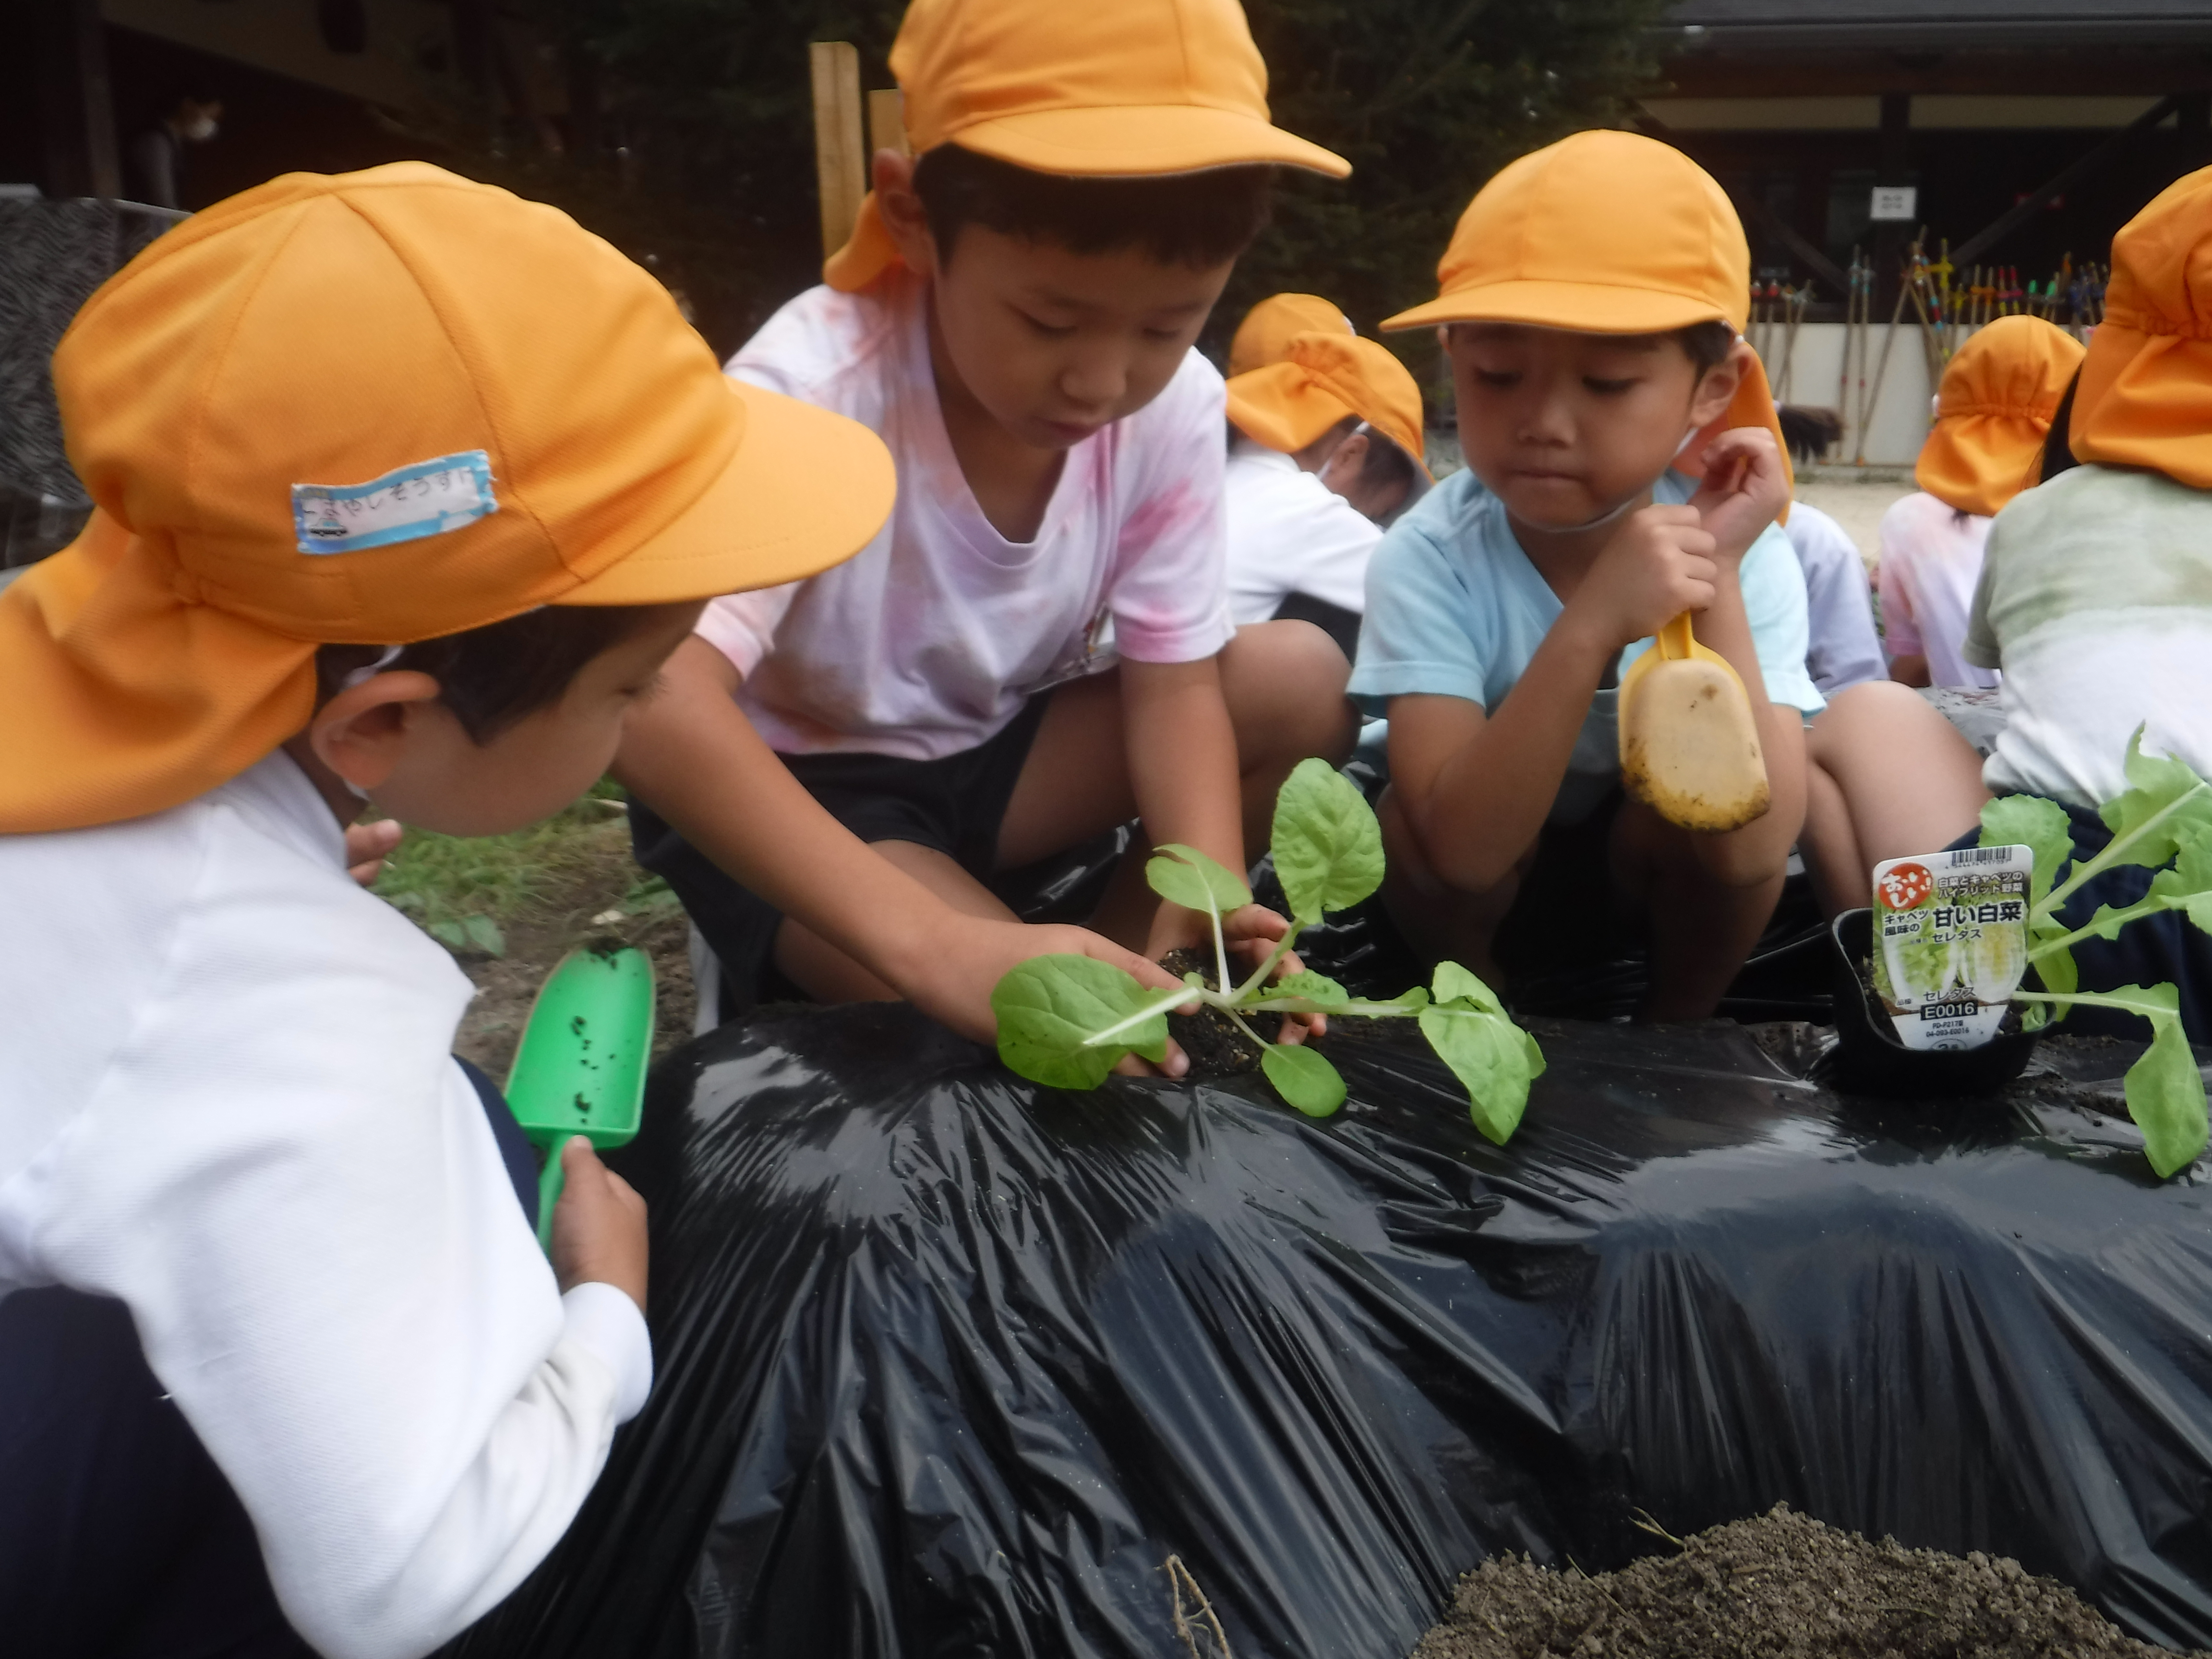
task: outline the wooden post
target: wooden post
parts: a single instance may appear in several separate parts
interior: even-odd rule
[[[841,248],[850,237],[866,186],[866,155],[864,146],[857,50],[844,42],[813,42],[809,48],[822,231],[825,256]]]
[[[897,88],[872,91],[867,95],[870,155],[887,149],[905,156],[911,154],[903,121],[902,93]]]

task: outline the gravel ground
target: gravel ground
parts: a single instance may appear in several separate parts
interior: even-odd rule
[[[1973,1553],[1963,1558],[1866,1540],[1779,1506],[1765,1516],[1714,1528],[1613,1574],[1553,1571],[1513,1555],[1493,1560],[1461,1579],[1451,1613],[1415,1648],[1416,1659],[2152,1659],[2166,1651],[2128,1638],[2061,1584],[2029,1575],[2014,1561]]]
[[[1870,575],[1875,568],[1879,553],[1879,524],[1889,506],[1914,490],[1910,479],[1887,469],[1870,479],[1830,474],[1801,478],[1796,497],[1833,516],[1858,546]]]

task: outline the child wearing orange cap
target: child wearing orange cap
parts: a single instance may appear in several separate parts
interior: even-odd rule
[[[2212,250],[2212,168],[2172,184],[2115,236],[2106,314],[2054,410],[2048,367],[2017,370],[2030,386],[1960,411],[1960,442],[1931,443],[1917,473],[1924,489],[1966,510],[1995,513],[1960,652],[1966,664],[2002,672],[2002,728],[1985,763],[1946,720],[1900,686],[1855,687],[1814,728],[1814,784],[1806,849],[1828,872],[1833,904],[1867,904],[1873,866],[1887,859],[1976,843],[1978,815],[1991,796],[2025,793],[2057,800],[2068,810],[2076,860],[2101,851],[2112,836],[2097,808],[2129,787],[2123,765],[2131,735],[2142,727],[2143,751],[2179,757],[2202,775],[2212,770],[2212,316],[2199,274]],[[2181,912],[2166,911],[2071,947],[2081,989],[2174,982],[2191,1042],[2212,1042],[2212,941]],[[2128,865],[2105,872],[2076,890],[2059,913],[2070,927],[2085,927],[2101,905],[2125,908],[2147,896],[2154,872]],[[2110,1010],[2078,1008],[2064,1029],[2141,1039],[2142,1022]],[[2039,420],[2049,425],[2039,461],[2027,439]],[[2032,335],[2038,362],[2065,356]],[[1948,374],[1942,395],[1948,411],[1955,389]]]
[[[1936,418],[1915,467],[1919,490],[1893,503],[1881,520],[1878,585],[1891,677],[1905,686],[1994,687],[1996,673],[1967,662],[1961,653],[1972,599],[1980,574],[1986,539],[1994,514],[2023,488],[2039,453],[2057,406],[2079,367],[2083,349],[2072,337],[2042,319],[2023,315],[1999,319],[1976,332],[1947,365],[1939,389]]]
[[[1368,562],[1383,528],[1419,497],[1431,481],[1421,459],[1421,403],[1418,386],[1399,361],[1376,343],[1331,331],[1299,333],[1284,343],[1279,360],[1232,376],[1225,387],[1231,436],[1224,483],[1231,613],[1240,625],[1296,616],[1320,625],[1350,652],[1355,651]]]
[[[988,995],[1007,968],[1041,951],[1084,951],[1166,985],[1151,957],[1206,934],[1205,917],[1154,900],[1131,859],[1094,920],[1103,933],[1022,926],[991,887],[995,878],[1140,817],[1144,843],[1186,842],[1238,869],[1264,841],[1276,787],[1300,757],[1349,747],[1342,654],[1319,631],[1291,623],[1237,630],[1224,596],[1222,380],[1192,347],[1240,252],[1261,225],[1273,167],[1342,175],[1346,163],[1268,123],[1264,69],[1235,0],[1143,0],[1074,9],[1030,0],[915,0],[891,52],[915,157],[880,152],[853,238],[728,365],[733,375],[844,412],[880,433],[895,454],[901,486],[890,524],[856,559],[821,578],[714,604],[620,757],[640,860],[667,878],[723,969],[726,1006],[798,993],[828,1000],[903,996],[979,1039],[995,1030]],[[1255,948],[1280,933],[1282,919],[1248,908],[1231,930]]]
[[[97,506],[82,538],[0,592],[0,1632],[21,1654],[289,1654],[401,1659],[434,1649],[506,1596],[563,1534],[651,1381],[643,1204],[577,1139],[568,1144],[550,1262],[536,1244],[534,1160],[496,1091],[450,1054],[471,987],[443,949],[349,878],[343,831],[367,797],[407,822],[461,836],[514,830],[569,801],[603,771],[627,719],[712,594],[804,576],[852,552],[888,511],[892,475],[880,444],[853,423],[726,380],[657,282],[554,210],[413,163],[337,178],[291,174],[209,210],[158,240],[88,301],[53,359],[69,450]]]
[[[1750,278],[1744,234],[1719,185],[1676,149],[1629,132],[1581,133],[1510,164],[1474,197],[1440,265],[1441,297],[1384,323],[1385,329],[1441,324],[1453,367],[1465,471],[1445,480],[1389,533],[1374,557],[1352,694],[1367,711],[1389,716],[1392,787],[1383,808],[1392,914],[1416,946],[1522,984],[1542,969],[1607,959],[1616,918],[1643,928],[1653,963],[1645,1018],[1709,1016],[1771,914],[1802,813],[1802,715],[1823,706],[1806,672],[1807,596],[1793,550],[1775,524],[1790,484],[1763,374],[1741,337]],[[1772,800],[1765,816],[1728,833],[1682,830],[1621,795],[1614,707],[1621,671],[1680,612],[1741,678],[1759,727]]]

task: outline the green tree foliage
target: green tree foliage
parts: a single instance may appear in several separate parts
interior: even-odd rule
[[[1247,0],[1251,26],[1270,70],[1272,105],[1279,123],[1348,157],[1356,173],[1341,183],[1290,174],[1279,192],[1274,223],[1242,263],[1206,340],[1218,351],[1250,302],[1284,288],[1317,292],[1340,301],[1362,329],[1433,292],[1435,262],[1472,191],[1507,160],[1575,129],[1619,121],[1628,97],[1653,79],[1647,32],[1667,0]],[[520,144],[478,169],[567,207],[634,253],[656,252],[665,276],[691,295],[709,338],[728,350],[771,308],[812,279],[819,253],[806,43],[845,39],[860,48],[865,86],[890,85],[887,60],[903,0],[525,0],[541,33],[597,73],[607,143],[628,150],[619,167],[608,156],[531,157]],[[1420,343],[1398,341],[1419,374],[1434,361]]]
[[[1666,9],[1666,0],[1247,0],[1248,15],[1270,72],[1270,102],[1277,123],[1346,157],[1355,172],[1343,183],[1291,174],[1278,191],[1273,223],[1241,263],[1210,331],[1222,343],[1249,303],[1283,289],[1314,292],[1340,303],[1364,333],[1393,313],[1434,295],[1437,264],[1457,218],[1477,188],[1508,161],[1583,127],[1620,124],[1632,96],[1656,80],[1648,29]],[[1427,336],[1387,337],[1426,385],[1437,359]]]

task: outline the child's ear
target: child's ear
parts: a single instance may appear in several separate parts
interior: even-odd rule
[[[913,188],[915,159],[888,149],[876,151],[872,161],[872,184],[878,215],[908,269],[922,276],[935,276],[938,260],[934,240],[921,200]]]
[[[394,770],[405,747],[409,726],[440,694],[438,681],[420,672],[403,670],[377,673],[360,684],[343,690],[315,713],[307,736],[315,757],[356,790],[367,793],[381,786]]]
[[[1748,366],[1756,356],[1748,343],[1739,337],[1726,357],[1718,364],[1705,372],[1693,392],[1690,424],[1701,428],[1724,416],[1743,380]]]

